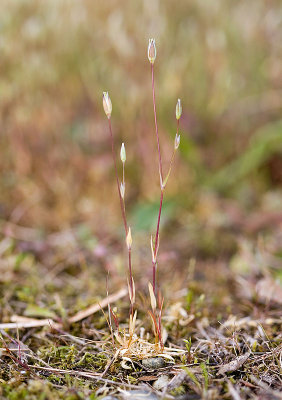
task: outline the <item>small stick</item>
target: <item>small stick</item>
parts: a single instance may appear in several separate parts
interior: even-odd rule
[[[127,288],[122,288],[122,289],[115,293],[105,298],[100,302],[93,305],[84,310],[80,311],[76,314],[70,318],[68,320],[69,323],[74,323],[79,321],[97,312],[102,308],[106,308],[109,303],[112,303],[126,296],[127,292]]]
[[[37,369],[42,370],[48,371],[52,373],[59,373],[64,374],[62,375],[68,374],[80,377],[83,377],[96,380],[101,381],[105,383],[121,386],[133,389],[136,389],[136,385],[133,385],[125,383],[115,381],[103,378],[101,374],[96,373],[96,374],[90,371],[85,372],[81,371],[71,370],[66,370],[55,368],[49,367],[51,368],[32,365],[28,365],[28,367]]]
[[[26,328],[39,327],[46,326],[50,325],[55,327],[60,327],[61,325],[54,322],[53,320],[49,319],[38,320],[34,319],[34,320],[19,322],[4,323],[0,324],[0,329],[15,329]]]
[[[94,304],[84,310],[80,311],[73,316],[68,319],[68,323],[74,323],[86,318],[93,314],[108,306],[108,304],[112,303],[126,296],[127,294],[127,288],[122,288],[121,290],[105,298],[99,303]],[[46,326],[50,326],[56,329],[61,327],[61,324],[55,322],[51,319],[42,319],[42,320],[23,317],[14,315],[12,318],[14,322],[0,324],[0,329],[15,329],[37,327]]]

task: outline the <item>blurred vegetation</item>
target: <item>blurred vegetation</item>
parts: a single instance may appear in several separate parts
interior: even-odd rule
[[[112,196],[113,186],[112,164],[109,151],[107,127],[101,104],[102,90],[109,90],[113,104],[113,120],[117,149],[122,140],[126,143],[129,162],[127,168],[129,207],[137,212],[135,219],[143,212],[150,218],[151,208],[158,196],[157,159],[153,163],[151,153],[155,151],[149,65],[146,57],[147,37],[156,37],[158,52],[156,66],[157,103],[164,159],[168,161],[175,131],[174,110],[177,98],[181,96],[184,111],[181,126],[181,159],[177,162],[168,190],[170,199],[188,211],[197,206],[199,193],[217,192],[238,200],[241,206],[259,205],[266,191],[275,191],[280,199],[282,178],[281,168],[282,54],[281,38],[282,26],[282,5],[280,1],[251,0],[247,1],[201,0],[171,2],[167,1],[81,1],[49,0],[45,1],[3,0],[1,4],[0,29],[0,69],[1,177],[1,214],[24,224],[53,229],[84,220],[107,227],[118,221],[116,196]],[[112,204],[102,207],[104,198],[111,198]]]

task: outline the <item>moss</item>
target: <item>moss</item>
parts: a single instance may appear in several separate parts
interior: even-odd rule
[[[105,367],[107,362],[107,358],[105,354],[101,353],[95,354],[89,352],[85,352],[82,357],[78,361],[74,363],[73,367],[87,367],[87,369],[94,369],[98,371],[103,370]]]

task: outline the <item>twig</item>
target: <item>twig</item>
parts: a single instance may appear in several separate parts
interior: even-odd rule
[[[102,308],[108,307],[108,304],[112,303],[126,296],[127,294],[127,288],[122,288],[121,290],[105,298],[100,302],[92,305],[84,310],[80,311],[73,316],[68,319],[69,324],[74,323],[86,318],[93,314],[97,312]],[[12,318],[14,322],[0,324],[0,329],[15,329],[37,327],[46,326],[50,326],[56,329],[61,328],[61,324],[56,322],[51,319],[41,319],[43,320],[36,319],[32,319],[24,317],[14,315]]]
[[[5,323],[0,324],[0,329],[12,329],[29,328],[36,327],[51,326],[55,328],[61,326],[61,325],[54,322],[53,320],[49,319],[35,320],[37,319],[31,319],[28,321]]]
[[[121,386],[128,387],[126,388],[136,389],[136,386],[124,383],[111,380],[103,378],[101,375],[97,373],[95,374],[91,372],[87,372],[71,370],[66,370],[54,368],[50,367],[51,368],[32,365],[28,365],[28,367],[37,369],[42,370],[49,371],[52,373],[68,374],[85,378],[88,378],[104,382],[105,383]]]
[[[79,321],[97,312],[102,308],[106,308],[109,303],[112,303],[126,296],[127,294],[127,290],[126,288],[122,288],[121,290],[107,297],[100,302],[93,305],[84,310],[80,311],[76,314],[70,318],[68,320],[69,323],[74,323]]]

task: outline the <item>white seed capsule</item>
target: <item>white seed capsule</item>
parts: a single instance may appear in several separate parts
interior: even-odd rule
[[[122,181],[120,184],[120,192],[122,199],[124,199],[125,193],[125,186]]]
[[[125,163],[126,159],[126,152],[124,143],[122,143],[120,152],[120,156],[122,163]]]
[[[154,64],[156,57],[156,50],[155,39],[149,39],[148,52],[148,58],[151,64]]]
[[[103,92],[103,105],[105,113],[109,120],[111,117],[112,109],[112,105],[111,100],[109,96],[108,92]]]

